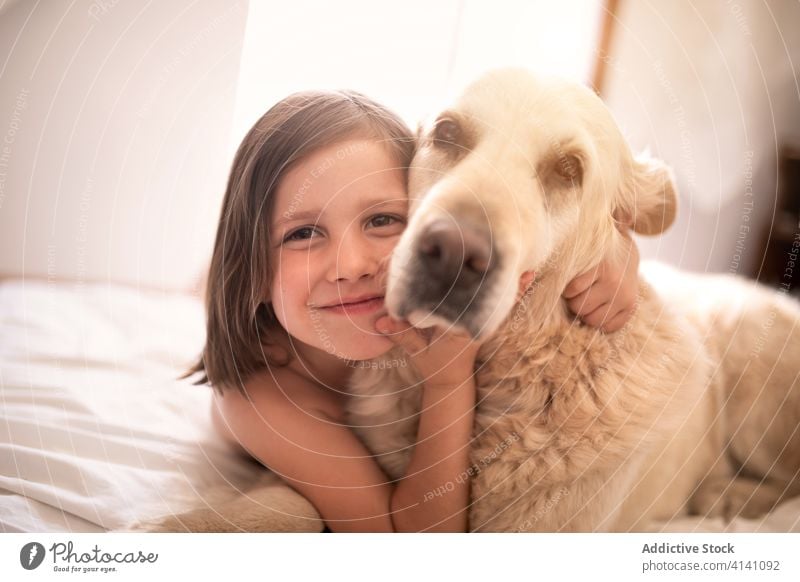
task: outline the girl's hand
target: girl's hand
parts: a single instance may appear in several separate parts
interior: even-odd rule
[[[439,327],[416,329],[406,320],[396,320],[387,315],[376,320],[376,330],[387,337],[396,345],[402,346],[411,360],[414,367],[420,375],[426,387],[436,387],[454,389],[470,378],[474,372],[475,359],[481,345],[481,340],[474,340],[465,332],[451,330],[446,332]]]
[[[609,333],[621,329],[627,322],[635,310],[637,301],[639,256],[638,248],[625,227],[620,230],[627,246],[620,261],[609,255],[595,268],[577,277],[568,285],[563,294],[569,308],[587,324],[593,327],[598,327],[604,332]]]

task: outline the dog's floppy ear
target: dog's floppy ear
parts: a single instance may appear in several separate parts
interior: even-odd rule
[[[655,235],[661,233],[671,226],[675,218],[677,209],[677,196],[674,178],[671,169],[661,161],[653,158],[645,153],[635,159],[631,159],[631,163],[623,173],[622,181],[618,195],[614,216],[617,221],[631,225],[635,232],[646,235]]]

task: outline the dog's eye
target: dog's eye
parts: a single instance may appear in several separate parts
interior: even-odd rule
[[[452,119],[441,119],[436,124],[433,131],[433,139],[437,142],[444,144],[449,144],[456,143],[460,135],[460,129],[458,124]]]
[[[561,155],[556,162],[554,169],[555,173],[562,179],[578,184],[580,184],[582,177],[582,168],[581,161],[575,154]]]

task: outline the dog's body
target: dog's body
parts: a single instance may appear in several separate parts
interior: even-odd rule
[[[607,335],[576,322],[559,299],[567,282],[619,244],[613,218],[626,217],[639,233],[654,234],[669,226],[674,216],[675,196],[669,171],[656,162],[633,160],[613,121],[595,96],[582,88],[543,81],[521,71],[499,71],[477,81],[423,134],[411,177],[412,217],[392,260],[387,301],[390,313],[418,324],[456,324],[476,335],[490,335],[480,352],[476,368],[478,399],[471,455],[473,469],[458,478],[472,478],[471,529],[485,531],[625,531],[646,529],[653,519],[667,519],[687,511],[707,515],[759,515],[783,498],[800,492],[800,436],[796,431],[800,412],[800,328],[800,311],[792,301],[731,276],[707,280],[674,272],[651,285],[642,279],[638,309],[623,331]],[[401,478],[414,445],[421,384],[408,368],[360,369],[353,381],[347,418],[392,478]],[[480,231],[461,238],[463,247],[485,239],[488,249],[464,249],[450,272],[448,264],[427,265],[420,241],[431,239],[429,224],[453,221],[458,229]],[[528,269],[537,271],[536,286],[515,305],[507,300],[518,276]],[[469,253],[481,255],[483,267],[469,280]],[[567,157],[566,172],[552,166]],[[431,281],[431,272],[442,272],[444,281]],[[717,293],[710,303],[702,293]]]
[[[725,290],[714,305],[688,312],[676,309],[680,296],[660,297],[649,283],[642,282],[640,306],[625,328],[615,334],[604,334],[554,313],[549,318],[536,310],[537,290],[523,299],[523,306],[482,348],[477,367],[478,404],[471,455],[472,499],[470,527],[478,531],[640,531],[684,513],[756,517],[783,498],[800,493],[800,435],[796,432],[800,409],[796,379],[800,360],[799,313],[792,301],[731,276],[707,279],[670,271],[670,283],[689,283],[693,292],[710,284]],[[361,370],[351,386],[349,421],[391,477],[402,478],[415,441],[421,384],[407,368]]]

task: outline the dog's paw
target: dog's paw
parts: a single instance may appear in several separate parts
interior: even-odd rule
[[[729,520],[739,516],[750,519],[758,518],[770,512],[780,500],[782,491],[780,488],[769,483],[747,479],[734,479],[726,495],[726,518]]]
[[[761,517],[772,510],[781,499],[782,489],[770,483],[747,478],[737,478],[732,480],[726,479],[716,479],[706,484],[694,494],[690,503],[690,513],[707,517],[716,517],[721,516],[727,523],[737,517],[752,519]]]

